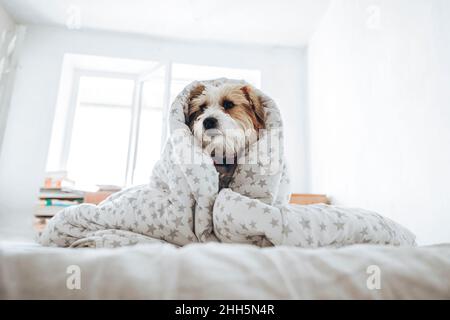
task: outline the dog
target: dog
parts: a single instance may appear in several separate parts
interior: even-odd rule
[[[258,140],[260,130],[265,129],[265,114],[263,105],[260,98],[256,93],[253,87],[249,85],[232,84],[228,83],[217,87],[200,84],[191,91],[189,99],[188,112],[186,123],[190,128],[194,137],[206,153],[212,156],[216,169],[219,173],[219,190],[228,187],[237,165],[237,158],[252,144]]]

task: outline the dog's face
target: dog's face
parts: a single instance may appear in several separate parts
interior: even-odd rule
[[[265,128],[264,113],[263,107],[259,98],[255,93],[252,87],[233,84],[225,84],[218,87],[200,85],[191,91],[187,123],[191,129],[195,138],[199,141],[206,152],[216,158],[228,159],[233,158],[242,151],[246,147],[256,141],[258,137],[258,131]]]

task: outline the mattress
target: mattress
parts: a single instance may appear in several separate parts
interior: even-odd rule
[[[450,299],[450,244],[422,247],[399,247],[368,245],[357,245],[339,248],[304,249],[284,246],[265,248],[246,245],[214,243],[194,244],[179,248],[169,244],[149,244],[111,249],[93,249],[89,248],[75,249],[42,247],[37,245],[0,242],[0,299],[7,299]]]

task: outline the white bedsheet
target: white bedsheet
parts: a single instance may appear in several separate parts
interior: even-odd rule
[[[358,245],[337,249],[306,249],[287,247],[260,248],[246,245],[211,243],[190,245],[180,248],[167,244],[152,244],[112,249],[78,249],[56,248],[0,243],[0,299],[122,299],[283,299],[450,299],[450,244],[427,247],[397,247],[366,245]],[[81,289],[68,290],[66,286],[67,268],[72,265],[79,266],[81,271]],[[367,268],[372,265],[379,266],[381,273],[381,290],[369,290],[367,286]]]

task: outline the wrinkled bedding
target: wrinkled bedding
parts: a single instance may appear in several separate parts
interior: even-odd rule
[[[333,206],[323,204],[309,205],[285,205],[281,207],[270,206],[261,202],[239,194],[229,189],[220,192],[215,202],[214,209],[214,223],[215,233],[222,242],[235,243],[245,243],[263,246],[265,239],[268,246],[275,245],[288,245],[306,248],[329,247],[339,247],[359,243],[366,243],[392,245],[415,245],[415,236],[408,230],[391,220],[377,213],[362,209]],[[259,237],[260,241],[255,241]]]
[[[255,246],[217,243],[193,244],[180,248],[167,244],[151,244],[113,249],[80,249],[56,248],[0,243],[0,299],[450,299],[450,244],[426,247],[401,247],[366,245],[356,245],[338,249],[306,249],[282,246],[266,248],[259,248]],[[77,266],[81,272],[80,289],[69,290],[66,285],[70,272],[69,266]],[[379,269],[379,288],[371,286],[374,267]]]
[[[185,122],[190,94],[200,82],[195,82],[183,90],[173,104],[169,113],[171,133],[159,162],[155,165],[149,184],[129,188],[108,198],[98,206],[87,204],[66,208],[49,221],[39,240],[40,244],[47,246],[74,247],[115,247],[145,243],[167,242],[179,246],[197,242],[211,242],[246,243],[264,247],[276,245],[287,245],[303,247],[341,246],[359,243],[395,245],[415,245],[415,238],[413,234],[398,224],[378,214],[358,209],[340,208],[329,206],[289,206],[289,176],[284,157],[282,123],[280,113],[274,101],[261,92],[257,91],[265,111],[267,130],[262,131],[257,142],[250,146],[248,152],[237,160],[238,165],[228,189],[219,190],[218,174],[210,156],[206,155],[197,143]],[[200,83],[216,86],[230,81],[245,85],[243,81],[219,79]]]

